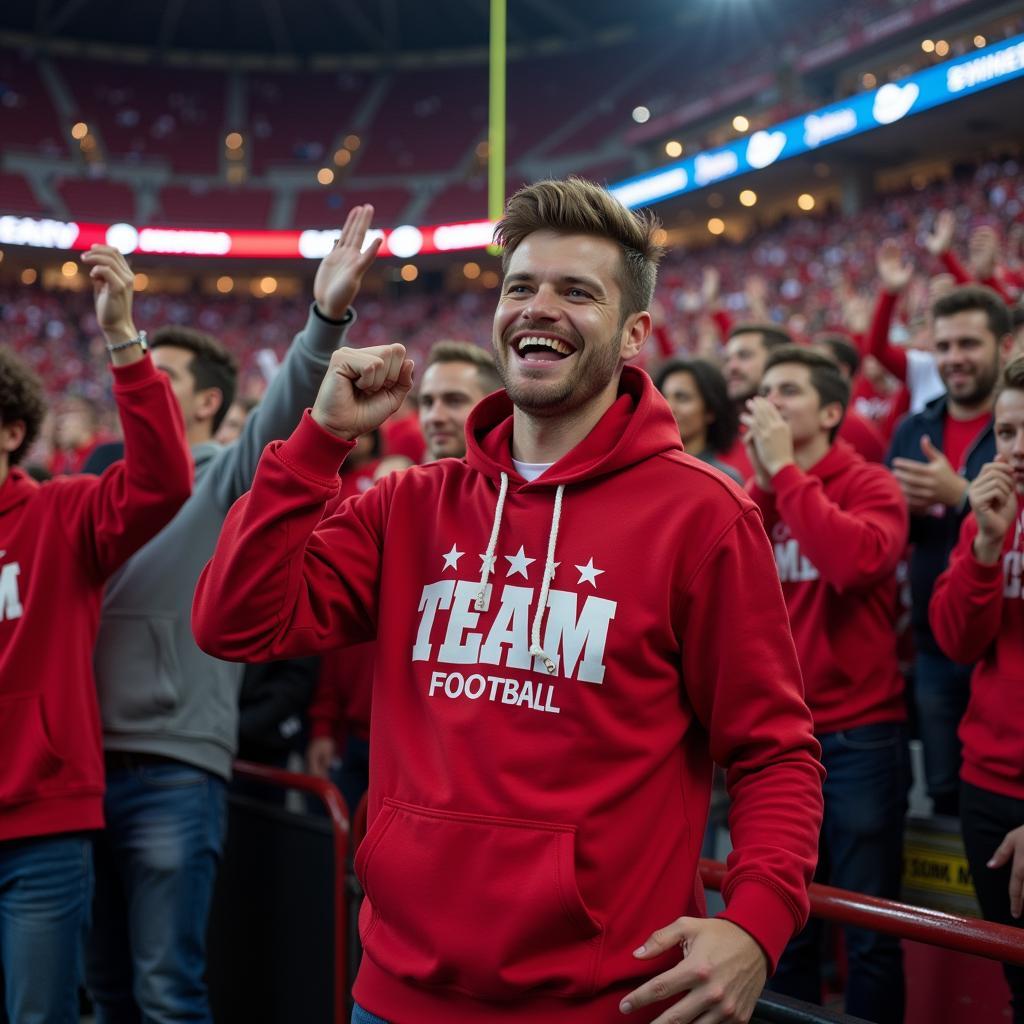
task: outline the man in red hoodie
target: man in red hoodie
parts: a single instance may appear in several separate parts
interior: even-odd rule
[[[832,358],[805,347],[777,348],[768,358],[759,396],[748,403],[746,443],[755,474],[747,489],[761,509],[775,553],[826,772],[819,877],[845,889],[891,898],[899,897],[903,830],[909,772],[902,679],[899,672],[891,613],[895,600],[895,570],[905,544],[907,510],[898,485],[887,469],[867,462],[836,436],[849,398],[849,387]],[[899,941],[863,929],[846,928],[849,971],[847,1013],[883,1024],[903,1020],[903,976]],[[819,929],[811,925],[788,947],[771,987],[811,1002],[820,1002]]]
[[[969,489],[971,512],[965,520],[948,569],[937,580],[929,607],[929,618],[936,640],[945,654],[959,663],[975,663],[968,706],[958,732],[964,749],[961,770],[961,827],[973,882],[985,919],[1021,927],[1024,908],[1024,607],[1022,581],[1024,561],[1024,401],[1024,357],[1008,363],[1001,376],[994,409],[996,460],[985,465]],[[1015,1024],[1024,1023],[1024,968],[1006,966],[1005,973],[1011,989]]]
[[[506,272],[491,339],[505,388],[476,405],[467,424],[467,454],[394,474],[322,521],[324,507],[338,488],[338,467],[358,436],[398,409],[413,379],[402,345],[336,352],[314,407],[292,435],[265,451],[251,491],[235,505],[196,592],[192,623],[200,646],[221,658],[272,658],[376,638],[368,827],[356,863],[367,894],[360,917],[365,954],[355,986],[356,1021],[428,1024],[530,1021],[534,1024],[609,1024],[620,1019],[746,1022],[778,954],[805,919],[821,809],[820,767],[773,560],[756,508],[718,473],[682,453],[674,417],[646,374],[625,365],[647,341],[659,249],[651,239],[655,224],[628,211],[596,185],[576,179],[538,183],[515,194],[498,229]],[[707,920],[697,869],[714,761],[727,768],[734,847],[723,889],[727,905],[721,917]]]
[[[44,412],[40,382],[11,354],[0,350],[0,751],[0,950],[7,1018],[16,1023],[62,1024],[77,1019],[77,965],[93,887],[89,831],[102,828],[104,776],[100,726],[92,661],[104,581],[170,520],[191,492],[192,469],[180,411],[166,378],[157,372],[131,319],[133,274],[119,252],[96,245],[83,256],[95,289],[97,318],[108,343],[127,456],[102,476],[64,477],[39,485],[17,466],[38,430]]]

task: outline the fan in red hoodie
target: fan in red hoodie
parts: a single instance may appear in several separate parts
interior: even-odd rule
[[[985,465],[969,489],[970,514],[965,520],[948,568],[936,583],[929,607],[929,620],[940,648],[955,661],[975,664],[968,707],[958,732],[964,749],[961,771],[961,825],[974,888],[986,919],[1021,926],[1024,907],[1024,593],[1021,580],[1024,565],[1024,361],[1020,357],[1004,368],[994,411],[996,461]],[[1016,1022],[1024,1021],[1024,968],[1004,967],[1011,991]]]
[[[77,988],[79,948],[91,898],[92,876],[89,831],[103,827],[103,754],[92,659],[104,581],[170,520],[191,492],[192,467],[179,408],[166,378],[157,373],[131,320],[132,272],[116,250],[95,245],[84,257],[95,287],[97,319],[104,331],[113,362],[114,392],[124,432],[127,457],[101,476],[64,477],[39,485],[17,466],[39,428],[44,411],[40,382],[12,355],[0,349],[0,749],[3,753],[0,787],[0,961],[5,982],[7,1017],[12,1021],[69,1021],[78,1017]]]
[[[391,1024],[472,1024],[527,1020],[539,1024],[610,1024],[623,1018],[649,1022],[672,1006],[673,1020],[746,1021],[777,955],[805,919],[821,809],[820,766],[774,565],[756,507],[722,476],[682,452],[673,416],[645,373],[625,366],[651,333],[649,307],[659,251],[650,238],[656,225],[624,210],[606,191],[586,181],[535,184],[515,194],[498,229],[507,268],[491,338],[505,389],[479,403],[467,423],[467,455],[396,473],[323,520],[351,440],[396,410],[412,382],[412,365],[399,345],[336,352],[314,409],[288,440],[267,448],[250,492],[235,505],[197,589],[192,622],[200,646],[219,657],[263,659],[377,637],[371,729],[368,831],[356,858],[365,892],[360,931],[365,951],[354,994],[361,1007]],[[725,766],[732,799],[732,841],[721,917],[706,920],[697,864],[708,807],[713,761]]]
[[[896,594],[895,570],[905,547],[907,509],[897,482],[885,468],[865,461],[836,435],[849,398],[849,386],[831,357],[804,347],[782,347],[770,354],[759,392],[745,415],[747,444],[756,476],[747,487],[762,511],[775,554],[826,773],[819,876],[839,887],[895,899],[900,893],[903,823],[910,780],[902,678],[899,672],[892,615]],[[899,941],[861,928],[845,929],[849,971],[846,999],[848,1014],[884,1024],[903,1020],[903,975]],[[821,1002],[820,931],[811,926],[787,949],[771,987],[810,1002]]]

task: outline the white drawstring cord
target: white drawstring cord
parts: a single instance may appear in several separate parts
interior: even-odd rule
[[[488,610],[489,601],[487,595],[487,582],[494,565],[496,557],[496,547],[508,486],[508,475],[502,471],[499,495],[495,511],[491,535],[486,553],[484,557],[480,583],[480,589],[475,599],[474,607],[477,612],[484,612]]]
[[[560,520],[564,485],[559,485],[556,490],[554,508],[540,596],[532,624],[530,654],[540,659],[551,676],[556,672],[556,666],[552,659],[542,648],[540,642],[540,628],[548,597],[550,586],[554,573],[554,556]]]

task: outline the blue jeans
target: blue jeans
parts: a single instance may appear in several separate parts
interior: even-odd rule
[[[164,1024],[183,1021],[212,1024],[205,983],[206,933],[216,873],[222,852],[226,822],[226,784],[220,779],[186,764],[161,763],[108,771],[106,802],[107,831],[97,837],[95,850],[96,890],[93,927],[86,954],[87,977],[99,1024]]]
[[[81,944],[87,927],[93,880],[90,839],[75,834],[0,842],[0,963],[4,980],[6,1016],[14,1024],[77,1024],[79,1018],[78,991]]]
[[[905,725],[886,722],[819,736],[827,775],[824,785],[824,813],[816,880],[864,894],[893,899],[900,896],[904,819],[910,782],[910,766]],[[844,928],[848,966],[846,1013],[880,1024],[897,1024],[903,1019],[904,985],[901,947],[897,939],[860,928]],[[812,919],[806,928],[788,944],[769,986],[771,990],[816,1004],[821,1002],[821,923]]]
[[[351,1020],[351,1024],[390,1024],[387,1021],[365,1010],[357,1004],[354,1004]]]
[[[957,733],[960,722],[966,710],[973,667],[960,665],[942,655],[921,651],[915,656],[913,693],[919,733],[923,748],[927,793],[933,799],[935,813],[956,816],[959,812],[959,774],[961,759],[961,747]]]

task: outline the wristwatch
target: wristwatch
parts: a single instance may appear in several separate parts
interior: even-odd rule
[[[146,331],[142,330],[135,338],[114,344],[107,343],[106,347],[109,354],[137,345],[141,346],[143,353],[148,352],[148,344]]]

